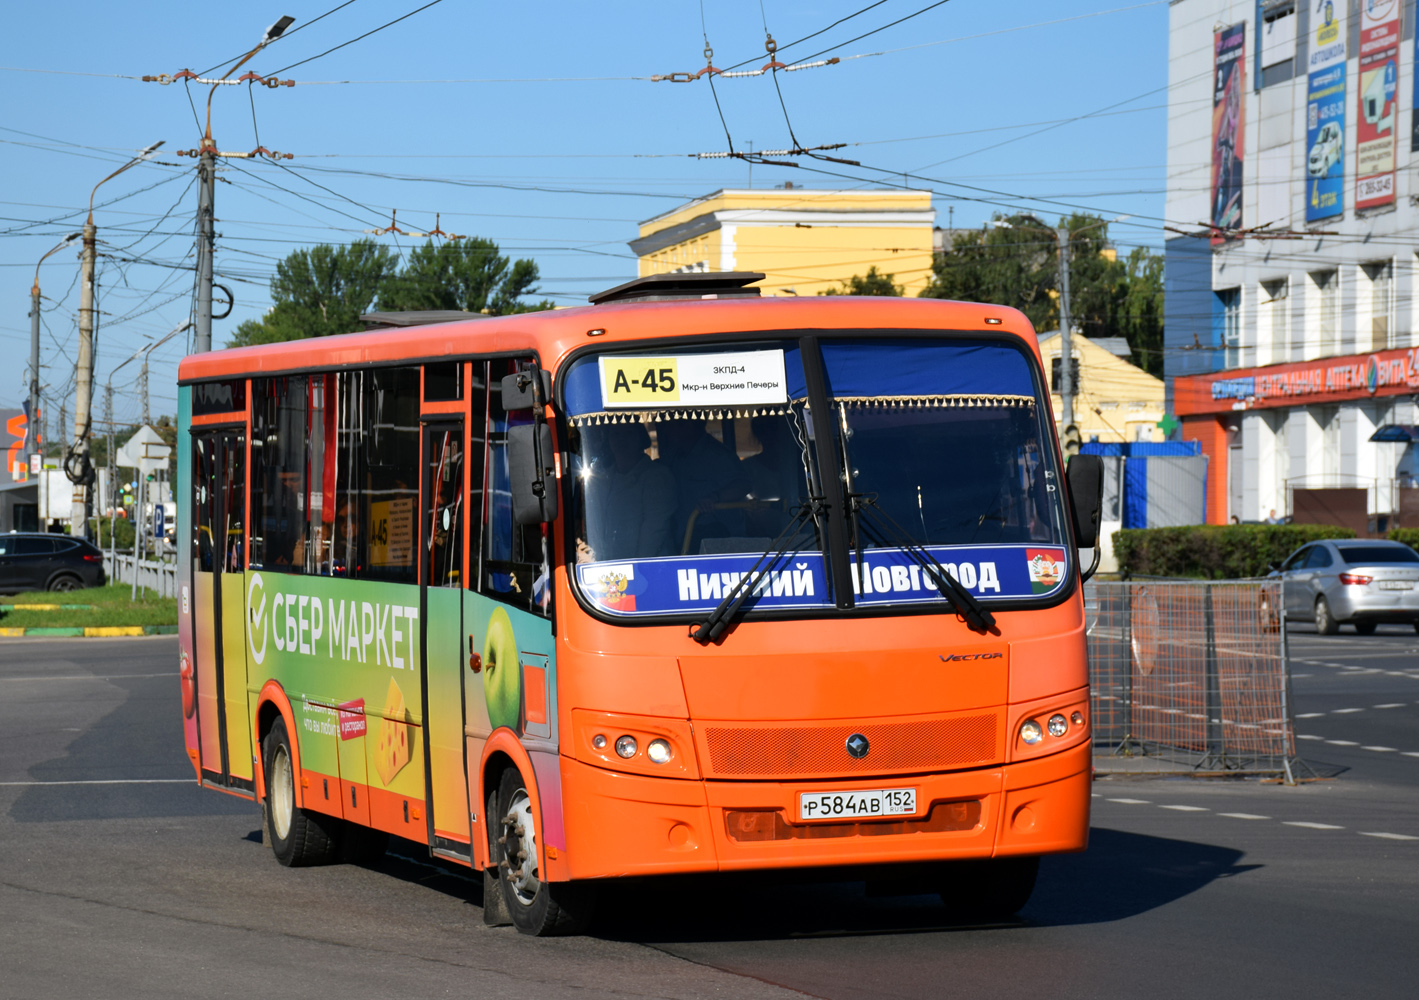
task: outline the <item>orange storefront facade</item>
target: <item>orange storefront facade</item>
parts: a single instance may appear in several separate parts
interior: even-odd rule
[[[1280,419],[1278,411],[1316,407],[1334,407],[1337,411],[1397,397],[1409,397],[1419,393],[1419,348],[1406,348],[1245,369],[1234,369],[1203,375],[1177,377],[1174,382],[1174,411],[1181,422],[1183,439],[1199,441],[1208,458],[1207,523],[1227,523],[1234,510],[1237,478],[1241,470],[1233,467],[1242,449],[1242,421],[1249,411],[1269,411]],[[1337,453],[1329,458],[1339,465],[1343,457]],[[1335,444],[1327,442],[1320,447],[1338,450]]]

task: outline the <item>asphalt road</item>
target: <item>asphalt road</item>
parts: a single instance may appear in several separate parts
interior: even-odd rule
[[[3,640],[0,662],[0,997],[192,997],[253,995],[611,997],[937,997],[1015,994],[1061,997],[1410,997],[1419,958],[1419,634],[1386,628],[1375,636],[1292,634],[1294,686],[1304,756],[1332,779],[1289,787],[1252,780],[1112,779],[1097,781],[1090,851],[1046,860],[1035,896],[1017,921],[995,926],[952,925],[934,896],[868,896],[863,885],[709,880],[628,886],[612,899],[592,936],[538,941],[481,925],[480,886],[460,871],[430,865],[413,845],[399,844],[379,865],[283,870],[262,843],[255,806],[195,787],[182,753],[174,639]]]

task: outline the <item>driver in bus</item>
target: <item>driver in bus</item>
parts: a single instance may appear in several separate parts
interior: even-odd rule
[[[675,478],[665,462],[649,458],[650,435],[640,421],[584,430],[596,441],[591,453],[597,455],[587,485],[587,528],[590,557],[596,561],[663,556],[675,552],[670,528],[677,507]]]
[[[749,479],[735,455],[707,432],[705,419],[688,418],[663,421],[656,425],[660,455],[673,474],[678,496],[674,525],[677,551],[683,548],[683,537],[690,525],[691,514],[696,514],[688,552],[698,554],[702,539],[743,536],[746,531],[744,509],[726,509],[721,505],[744,502],[750,489]]]

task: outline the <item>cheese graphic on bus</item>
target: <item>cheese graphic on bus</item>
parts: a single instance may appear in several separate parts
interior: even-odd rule
[[[410,760],[410,748],[408,742],[408,726],[404,724],[406,713],[404,696],[396,681],[391,678],[386,699],[378,749],[377,768],[382,782],[387,787]]]

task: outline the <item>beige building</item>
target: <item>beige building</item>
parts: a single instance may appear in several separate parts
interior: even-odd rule
[[[1078,366],[1074,400],[1075,423],[1084,442],[1163,441],[1164,433],[1157,425],[1165,413],[1164,382],[1126,360],[1130,350],[1123,338],[1104,338],[1094,341],[1076,333],[1072,337],[1071,349]],[[1062,397],[1058,394],[1059,380],[1060,337],[1057,332],[1040,334],[1040,348],[1046,372],[1050,372],[1054,415],[1062,434]]]
[[[930,192],[895,190],[815,190],[786,186],[766,189],[722,190],[672,209],[639,225],[639,238],[629,244],[639,258],[639,276],[674,271],[760,271],[767,277],[759,286],[766,295],[812,295],[841,288],[841,283],[874,267],[882,274],[891,274],[909,297],[919,294],[931,277],[935,212]]]

